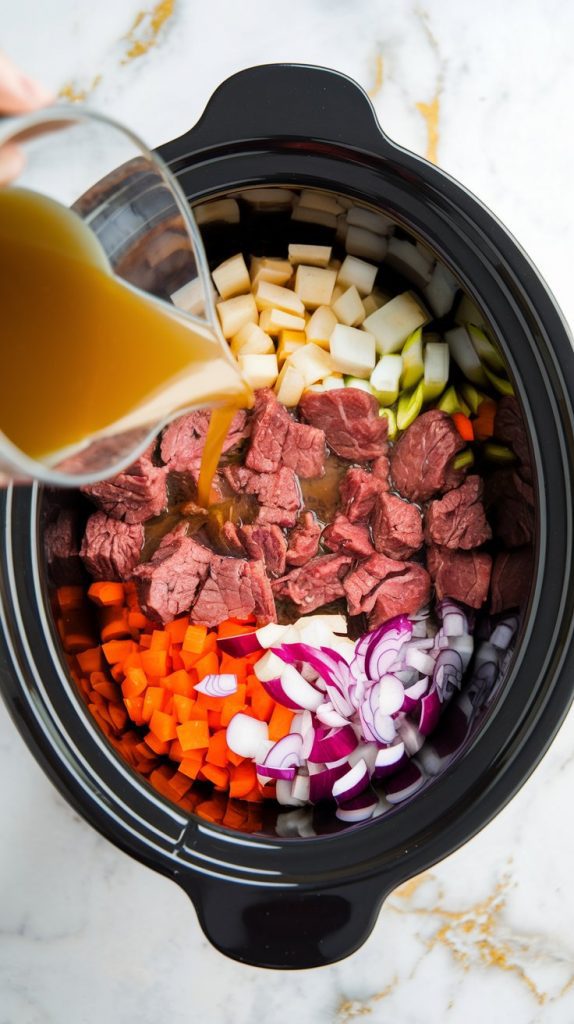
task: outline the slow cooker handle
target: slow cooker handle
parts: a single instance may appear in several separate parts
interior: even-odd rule
[[[193,901],[201,927],[211,944],[227,956],[246,964],[273,969],[306,969],[333,963],[353,953],[366,941],[374,926],[383,900],[395,883],[385,891],[380,877],[359,880],[331,889],[310,890],[301,886],[274,888],[253,884],[250,879],[230,881],[203,876],[199,884],[190,875],[177,879]]]
[[[271,64],[246,69],[232,76],[222,83],[211,97],[199,122],[188,133],[159,148],[160,154],[177,174],[177,163],[187,164],[195,151],[252,140],[286,139],[324,142],[376,153],[379,158],[395,151],[396,147],[383,133],[368,95],[357,83],[339,72],[315,66],[288,64]]]

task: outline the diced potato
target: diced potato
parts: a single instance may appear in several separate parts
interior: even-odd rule
[[[330,343],[331,354],[335,368],[341,372],[362,378],[368,378],[374,368],[376,358],[375,339],[373,335],[366,331],[341,324],[337,324],[332,333]]]
[[[275,387],[275,391],[279,402],[288,407],[294,407],[299,403],[305,387],[304,376],[298,369],[286,362],[279,375]]]
[[[340,296],[332,306],[333,311],[340,322],[348,326],[357,326],[361,324],[365,318],[365,313],[362,300],[355,286],[352,286]]]
[[[275,350],[272,338],[261,329],[257,324],[251,322],[244,325],[241,329],[231,340],[230,346],[233,354],[237,357],[240,353],[245,354],[273,354]]]
[[[411,333],[430,319],[428,313],[413,294],[408,291],[395,297],[365,319],[363,326],[375,336],[378,351],[382,354],[392,353],[398,351]]]
[[[241,354],[238,359],[239,366],[243,376],[254,389],[273,386],[277,379],[279,370],[276,354]]]
[[[297,269],[294,290],[307,309],[314,310],[320,306],[329,304],[336,281],[337,272],[333,270],[304,265],[300,265]]]
[[[435,315],[441,317],[447,314],[452,308],[456,294],[459,288],[459,284],[457,280],[445,266],[439,262],[435,266],[429,282],[425,287],[423,291],[425,298]]]
[[[304,390],[321,392],[339,389],[346,386],[344,378],[340,375],[332,374],[325,378],[321,381]]]
[[[303,189],[301,193],[299,202],[301,206],[323,211],[337,215],[343,212],[343,208],[336,198],[328,193],[307,189]]]
[[[328,212],[310,207],[303,206],[299,203],[294,205],[291,217],[292,221],[307,223],[313,223],[336,230],[337,226],[337,216],[333,213]]]
[[[328,265],[329,269],[334,269],[338,271],[342,265],[342,261],[339,259],[335,258],[331,258]]]
[[[306,326],[305,331],[307,340],[314,343],[327,350],[329,349],[329,342],[333,331],[337,323],[337,318],[332,309],[327,306],[320,306],[314,312]]]
[[[445,333],[445,338],[452,357],[464,374],[471,382],[480,387],[485,387],[489,383],[483,367],[466,327],[455,327]]]
[[[249,323],[257,323],[258,315],[256,304],[252,294],[239,296],[218,302],[216,307],[224,336],[228,339],[237,334],[243,326]]]
[[[377,211],[372,210],[359,206],[351,206],[347,212],[347,220],[349,225],[355,226],[366,229],[372,232],[383,235],[389,234],[394,229],[394,222],[389,218]]]
[[[298,316],[302,316],[304,312],[304,305],[300,298],[290,289],[276,285],[266,281],[260,281],[255,291],[255,300],[257,307],[260,311],[276,309]]]
[[[333,290],[331,298],[331,304],[330,302],[331,308],[335,302],[343,295],[346,289],[343,285],[336,284]]]
[[[347,253],[370,260],[374,260],[380,262],[384,259],[387,251],[387,240],[385,237],[363,228],[355,226],[348,226],[345,239],[345,246]]]
[[[306,387],[311,385],[331,374],[334,368],[330,354],[313,343],[309,343],[297,349],[289,358],[289,364],[295,367],[303,375]]]
[[[374,283],[377,273],[378,267],[358,258],[354,256],[348,255],[343,262],[339,271],[337,282],[340,286],[347,288],[354,284],[360,295],[365,296],[373,290]]]
[[[294,265],[305,264],[303,265],[325,268],[329,265],[333,247],[327,246],[297,243],[293,243],[288,245],[288,255],[290,263]]]
[[[378,289],[376,289],[368,295],[362,300],[365,312],[365,316],[369,316],[384,305],[384,304],[390,300],[390,296],[386,295]]]
[[[465,324],[470,323],[483,329],[488,331],[488,326],[484,318],[478,308],[465,292],[461,298],[457,306],[454,319],[456,324]]]
[[[280,367],[287,358],[307,343],[305,332],[301,331],[284,330],[280,332],[277,353],[278,362]]]
[[[257,287],[260,281],[266,281],[278,285],[285,285],[289,282],[292,275],[292,265],[286,260],[275,258],[252,257],[250,263],[250,274],[253,288]]]
[[[396,269],[420,288],[424,288],[430,281],[434,262],[432,255],[428,254],[428,250],[424,251],[409,241],[393,237],[389,239],[386,259],[386,263]]]
[[[242,253],[238,253],[222,263],[212,272],[212,278],[222,299],[226,299],[249,292],[251,288],[251,280]]]
[[[400,380],[403,368],[402,356],[397,354],[388,354],[382,356],[371,375],[370,382],[381,404],[390,406],[398,399]]]
[[[193,207],[193,213],[197,224],[201,225],[214,222],[221,221],[229,223],[238,223],[240,220],[240,211],[238,203],[235,199],[227,198],[226,199],[216,200],[199,204]]]
[[[263,331],[273,336],[277,336],[283,330],[287,330],[304,331],[306,322],[303,316],[297,316],[278,309],[274,308],[269,310],[264,310],[259,317],[259,325]]]

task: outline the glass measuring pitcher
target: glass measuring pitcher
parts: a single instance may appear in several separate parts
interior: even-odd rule
[[[122,469],[141,453],[164,423],[185,409],[245,405],[250,394],[217,323],[210,276],[197,227],[180,188],[159,157],[129,131],[105,117],[82,108],[57,106],[0,122],[0,146],[15,146],[22,166],[16,179],[0,191],[0,483],[36,479],[46,483],[73,486],[97,481]]]

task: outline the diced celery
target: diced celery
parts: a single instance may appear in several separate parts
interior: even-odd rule
[[[494,344],[492,343],[483,330],[469,322],[466,326],[474,347],[481,361],[494,371],[499,371],[506,372],[506,365],[502,356]]]
[[[437,408],[451,415],[454,413],[460,412],[469,417],[471,410],[459,395],[454,387],[450,386],[443,394],[437,404]]]
[[[482,387],[487,384],[487,378],[483,367],[472,342],[466,327],[457,327],[446,332],[445,337],[452,357],[467,378],[473,383]]]
[[[503,395],[514,395],[514,390],[509,380],[505,377],[496,374],[485,365],[484,371],[489,381],[498,392]]]
[[[513,463],[516,461],[516,457],[513,451],[506,446],[491,442],[484,444],[483,450],[485,458],[490,461],[505,464]]]
[[[344,378],[345,387],[351,387],[366,391],[368,393],[376,397],[375,392],[369,381],[350,375],[346,375]]]
[[[487,399],[487,396],[482,392],[477,389],[468,381],[464,381],[460,387],[460,390],[465,401],[470,408],[471,412],[475,415],[477,414],[480,404]]]
[[[397,414],[397,429],[404,430],[412,424],[421,411],[423,403],[424,387],[424,383],[422,380],[415,388],[401,395],[398,403]]]
[[[455,457],[452,462],[453,469],[458,470],[472,466],[474,462],[474,454],[472,449],[467,448],[456,456]]]
[[[396,438],[398,430],[397,429],[397,421],[395,413],[392,408],[384,407],[379,410],[379,416],[383,417],[387,419],[387,438],[392,441]]]
[[[403,365],[403,371],[401,385],[404,389],[409,389],[415,386],[423,375],[424,371],[422,336],[422,329],[418,327],[407,339],[402,349]]]
[[[397,400],[403,365],[402,356],[398,354],[388,354],[382,356],[371,374],[370,383],[375,392],[377,398],[382,405],[391,405]]]
[[[438,342],[427,342],[425,348],[424,361],[423,396],[425,402],[432,401],[439,396],[447,385],[449,376],[449,347],[446,343]]]

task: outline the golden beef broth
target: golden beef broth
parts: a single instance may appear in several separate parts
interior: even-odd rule
[[[300,484],[304,506],[314,511],[318,519],[325,524],[331,523],[339,509],[340,501],[339,493],[341,481],[349,467],[349,463],[340,459],[332,453],[327,456],[325,463],[325,472],[323,476],[310,479],[300,479]]]
[[[96,437],[115,434],[135,426],[158,423],[177,408],[217,406],[212,415],[200,481],[201,499],[208,503],[212,479],[227,429],[235,410],[251,403],[251,392],[214,333],[205,326],[136,291],[113,275],[104,253],[92,232],[74,212],[39,194],[19,188],[0,189],[0,294],[2,357],[0,380],[0,430],[28,456],[55,466],[59,456]]]

